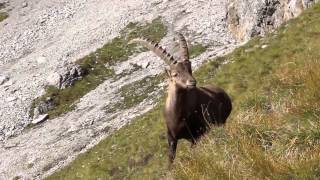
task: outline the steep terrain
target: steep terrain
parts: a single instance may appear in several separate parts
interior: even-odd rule
[[[71,72],[79,60],[105,44],[109,43],[122,36],[122,32],[130,27],[130,23],[139,22],[137,26],[143,28],[160,17],[162,23],[167,29],[161,42],[169,47],[174,48],[172,31],[182,31],[195,47],[206,47],[195,49],[193,64],[196,68],[204,61],[210,58],[231,51],[237,45],[249,39],[254,35],[262,34],[277,27],[284,21],[299,14],[301,10],[310,5],[313,1],[270,1],[266,1],[224,1],[168,1],[164,0],[150,1],[77,1],[44,1],[32,0],[23,2],[13,0],[6,3],[7,18],[0,23],[0,131],[0,178],[5,179],[16,176],[21,176],[25,178],[40,178],[50,173],[71,161],[75,156],[96,144],[105,136],[118,129],[137,116],[151,109],[161,95],[160,91],[164,85],[154,77],[162,72],[163,63],[149,52],[136,51],[125,61],[118,62],[112,66],[106,64],[114,73],[109,79],[99,80],[98,84],[84,95],[80,95],[68,107],[73,107],[41,124],[31,125],[33,120],[31,114],[34,100],[38,97],[47,94],[46,85],[51,84],[54,75],[66,79],[66,72]],[[149,95],[139,99],[130,96],[132,88],[138,87],[136,96],[143,95],[138,91],[145,92],[135,82],[146,84]],[[58,90],[58,94],[68,90]],[[133,101],[129,104],[126,100]]]
[[[318,70],[320,65],[319,39],[320,29],[320,4],[305,12],[302,16],[291,21],[273,33],[269,34],[262,38],[255,38],[228,55],[216,58],[202,66],[195,72],[195,76],[202,84],[206,83],[215,84],[225,88],[232,97],[234,109],[232,114],[224,128],[215,128],[194,148],[189,148],[190,144],[182,140],[178,146],[178,152],[172,172],[167,170],[167,146],[165,126],[161,111],[163,103],[104,140],[96,146],[80,156],[66,168],[54,174],[48,179],[89,179],[111,179],[210,179],[214,177],[218,179],[319,179],[320,145],[320,106],[319,102],[320,74]]]

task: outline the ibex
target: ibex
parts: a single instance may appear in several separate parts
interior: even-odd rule
[[[191,63],[189,60],[189,55],[187,43],[183,35],[177,32],[180,47],[179,52],[179,56],[177,59],[156,43],[147,39],[133,39],[128,43],[138,43],[152,51],[169,65],[170,69],[165,69],[168,76],[168,83],[167,96],[164,111],[164,115],[167,127],[167,136],[169,147],[168,155],[170,165],[173,161],[176,153],[177,143],[179,139],[186,139],[194,145],[199,138],[203,135],[214,125],[223,125],[231,112],[232,106],[230,98],[224,90],[218,87],[210,86],[196,87],[196,81],[192,74]]]

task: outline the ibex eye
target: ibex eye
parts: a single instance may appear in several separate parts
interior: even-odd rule
[[[172,75],[174,77],[176,77],[178,74],[175,72],[173,72]]]

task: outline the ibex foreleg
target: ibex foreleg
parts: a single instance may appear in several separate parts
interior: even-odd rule
[[[177,145],[177,139],[172,136],[170,132],[168,132],[168,142],[169,148],[168,152],[169,160],[169,165],[172,164],[175,157]]]

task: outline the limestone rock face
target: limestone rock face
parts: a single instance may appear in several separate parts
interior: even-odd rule
[[[302,11],[310,6],[319,0],[244,0],[229,0],[227,10],[227,19],[229,30],[234,34],[235,38],[239,41],[245,41],[256,35],[264,35],[280,26],[284,22],[290,19],[299,15]]]

